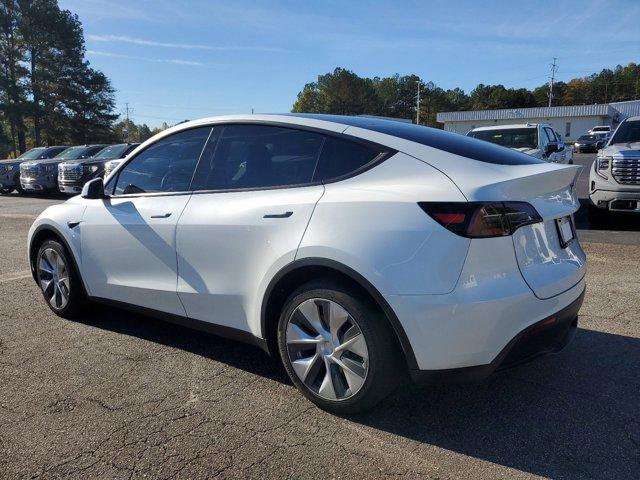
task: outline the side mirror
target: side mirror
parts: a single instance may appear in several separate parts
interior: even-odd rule
[[[104,184],[102,178],[96,178],[86,183],[83,187],[81,194],[82,198],[91,199],[102,199],[106,197],[104,190]]]
[[[547,155],[553,153],[559,152],[560,151],[559,146],[557,143],[553,142],[546,145],[545,152]]]

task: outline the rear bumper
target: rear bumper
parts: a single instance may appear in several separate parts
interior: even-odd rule
[[[413,381],[422,384],[462,382],[478,381],[486,378],[496,372],[509,369],[531,361],[541,356],[559,352],[571,341],[577,329],[578,312],[583,302],[585,291],[584,287],[578,297],[566,307],[526,328],[513,337],[494,359],[490,363],[482,365],[449,369],[435,370],[414,370],[410,372]]]

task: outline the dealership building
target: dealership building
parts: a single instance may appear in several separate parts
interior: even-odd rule
[[[614,129],[624,118],[640,115],[640,100],[610,103],[604,104],[563,106],[470,111],[442,112],[437,114],[437,121],[443,123],[445,130],[465,134],[470,130],[477,127],[511,124],[540,123],[547,123],[568,140],[575,140],[595,125],[611,125]]]

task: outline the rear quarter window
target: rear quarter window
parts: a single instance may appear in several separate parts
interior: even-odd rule
[[[313,177],[314,181],[328,181],[354,174],[364,169],[373,162],[381,157],[386,151],[379,147],[359,143],[349,140],[328,136],[325,140],[319,160]]]

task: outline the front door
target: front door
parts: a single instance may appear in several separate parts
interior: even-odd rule
[[[176,292],[177,268],[175,236],[177,223],[190,199],[190,182],[201,152],[211,131],[209,126],[184,131],[162,138],[145,149],[125,165],[105,188],[111,197],[101,200],[89,200],[82,222],[78,227],[81,236],[83,275],[90,295],[180,315],[185,313]]]

